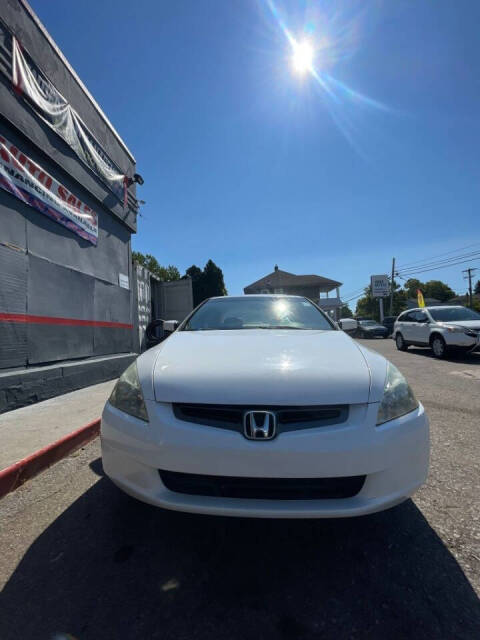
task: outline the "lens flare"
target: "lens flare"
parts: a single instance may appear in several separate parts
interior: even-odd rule
[[[293,73],[313,79],[312,84],[336,126],[355,150],[365,158],[356,139],[361,133],[359,125],[366,114],[373,113],[399,113],[387,105],[357,91],[332,75],[333,67],[339,62],[353,56],[358,46],[362,24],[368,12],[367,8],[375,3],[368,3],[357,5],[365,8],[356,13],[340,7],[339,3],[333,2],[334,11],[318,10],[318,3],[306,0],[303,25],[295,37],[288,23],[295,23],[298,30],[298,21],[292,13],[285,10],[281,0],[261,0],[273,20],[275,27],[279,29],[288,43],[290,63]]]
[[[295,42],[293,46],[292,64],[294,71],[300,74],[304,74],[313,70],[314,52],[312,45],[307,40],[299,43]]]
[[[285,300],[278,300],[273,303],[273,308],[274,312],[277,317],[281,317],[285,315],[289,310],[289,305],[287,301]]]

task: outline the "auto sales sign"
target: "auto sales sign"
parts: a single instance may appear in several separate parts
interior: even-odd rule
[[[25,203],[64,226],[77,235],[96,245],[98,237],[98,223],[97,214],[64,186],[41,168],[38,163],[34,162],[13,144],[8,141],[4,136],[0,135],[0,187],[17,197]]]

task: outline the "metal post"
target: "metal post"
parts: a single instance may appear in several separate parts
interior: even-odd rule
[[[384,315],[383,302],[383,298],[381,297],[379,297],[379,301],[380,319],[380,323],[383,323]]]
[[[390,316],[394,315],[393,314],[393,303],[394,283],[394,279],[395,261],[395,257],[393,257],[392,262],[391,285],[390,283],[391,288],[390,295]]]
[[[469,284],[469,304],[470,308],[473,308],[473,302],[472,281],[472,277],[476,269],[472,268],[469,268],[462,271],[467,274],[466,278],[468,278]]]

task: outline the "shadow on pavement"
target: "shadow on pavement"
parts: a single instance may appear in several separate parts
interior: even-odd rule
[[[447,353],[445,360],[460,363],[471,365],[480,365],[480,352],[468,353],[460,351],[452,351]],[[419,355],[435,359],[430,348],[416,347],[410,346],[408,349],[408,353]]]
[[[444,639],[480,637],[480,603],[460,567],[411,500],[390,511],[358,519],[303,521],[234,519],[189,515],[160,510],[129,499],[104,477],[62,514],[31,546],[6,586],[1,598],[0,633],[1,639],[51,639],[57,631],[71,634],[79,640],[142,639],[216,639],[381,638]],[[94,461],[96,472],[101,474],[101,463]]]

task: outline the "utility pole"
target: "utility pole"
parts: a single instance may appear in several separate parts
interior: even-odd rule
[[[461,272],[467,274],[464,278],[464,279],[468,279],[469,283],[469,304],[470,308],[473,308],[473,303],[472,282],[472,277],[477,269],[473,268],[469,268],[464,270]]]
[[[394,279],[395,261],[395,257],[393,257],[392,260],[391,284],[390,299],[390,316],[394,315],[393,314],[393,303],[394,283]]]

